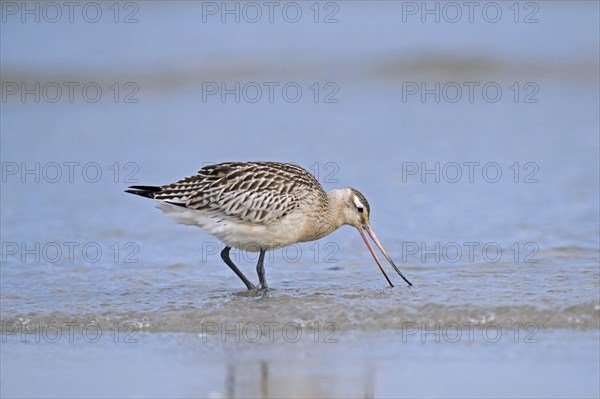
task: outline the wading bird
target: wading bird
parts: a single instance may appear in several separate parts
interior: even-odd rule
[[[331,233],[343,225],[350,225],[356,227],[388,283],[393,287],[365,233],[368,234],[394,269],[408,285],[412,285],[398,269],[379,241],[369,222],[370,207],[365,197],[354,188],[343,188],[326,192],[315,178],[304,169],[294,164],[271,162],[227,162],[204,167],[195,175],[187,177],[175,183],[159,186],[131,186],[127,192],[156,200],[160,209],[171,219],[180,224],[197,226],[224,242],[226,246],[221,253],[222,259],[244,283],[249,290],[256,288],[230,259],[229,252],[232,247],[259,253],[257,269],[261,289],[267,289],[264,264],[264,258],[267,250],[285,247],[295,243],[317,240]]]

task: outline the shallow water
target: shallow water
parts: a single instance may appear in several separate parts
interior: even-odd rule
[[[25,268],[7,268],[2,272],[3,286],[3,320],[8,323],[95,322],[107,329],[116,322],[123,323],[134,322],[144,332],[198,332],[198,322],[220,322],[229,320],[242,323],[264,323],[280,319],[305,325],[316,322],[331,322],[347,330],[374,331],[389,328],[400,328],[408,322],[429,324],[458,322],[495,323],[508,327],[515,323],[533,323],[539,328],[593,329],[598,327],[599,304],[596,297],[598,273],[594,252],[578,250],[577,261],[571,260],[569,267],[563,262],[543,261],[530,265],[476,263],[465,265],[423,265],[402,267],[412,280],[414,287],[407,287],[396,277],[396,288],[389,288],[373,263],[366,259],[360,262],[342,261],[332,267],[306,260],[287,265],[282,259],[266,266],[273,288],[265,293],[246,292],[238,279],[216,259],[206,264],[180,264],[148,265],[144,263],[114,267],[108,266],[76,266],[36,265]],[[354,250],[350,248],[339,255],[342,259],[350,257]]]
[[[1,269],[2,396],[308,396],[598,396],[598,333],[600,326],[599,182],[598,5],[592,2],[539,3],[539,23],[421,23],[414,19],[400,24],[402,3],[385,2],[368,9],[362,2],[340,3],[339,24],[201,23],[200,2],[168,9],[161,3],[139,2],[138,24],[97,23],[20,24],[10,20],[2,25],[2,82],[96,82],[104,89],[101,101],[21,101],[17,94],[2,103]],[[326,189],[352,185],[370,200],[372,226],[398,266],[414,285],[410,288],[386,265],[396,287],[390,289],[355,230],[347,226],[321,240],[271,252],[265,264],[271,291],[250,294],[218,256],[222,244],[197,229],[172,224],[148,201],[122,192],[130,184],[164,184],[193,173],[205,163],[231,160],[274,160],[296,162],[313,172]],[[254,103],[202,96],[203,83],[274,82],[300,85],[304,96],[294,104],[279,96]],[[480,95],[455,102],[406,95],[407,83],[432,86],[458,82],[494,83],[504,92],[499,102],[488,102]],[[235,251],[232,257],[253,281],[256,254]],[[127,81],[136,84],[138,103],[123,103]],[[120,83],[120,101],[114,102],[112,83]],[[334,87],[336,103],[323,102]]]
[[[473,341],[446,342],[443,337],[437,344],[434,336],[407,335],[405,341],[397,330],[382,330],[376,333],[340,333],[334,342],[325,342],[321,336],[315,343],[313,331],[304,331],[308,336],[296,342],[275,333],[271,342],[266,334],[261,341],[236,343],[234,333],[222,338],[218,334],[206,340],[196,334],[141,333],[133,337],[137,342],[114,342],[112,335],[91,345],[77,336],[74,342],[24,344],[11,341],[4,345],[2,360],[5,392],[13,396],[48,396],[48,387],[60,386],[64,397],[99,396],[114,397],[120,392],[132,397],[285,397],[293,393],[294,397],[413,397],[417,396],[454,397],[508,396],[531,397],[591,397],[598,384],[595,377],[599,372],[596,353],[589,348],[598,348],[597,332],[547,331],[539,335],[538,343],[514,342],[513,334],[496,342],[486,342],[481,335],[473,335]]]

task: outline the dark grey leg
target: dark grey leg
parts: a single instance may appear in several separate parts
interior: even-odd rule
[[[262,289],[266,289],[268,288],[265,276],[264,259],[266,251],[261,249],[259,256],[257,267],[257,273],[259,278],[260,284],[260,288]]]
[[[231,248],[230,247],[226,247],[222,250],[221,255],[222,259],[244,283],[248,289],[249,290],[251,290],[256,288],[244,275],[238,268],[231,260],[229,256],[229,253]]]

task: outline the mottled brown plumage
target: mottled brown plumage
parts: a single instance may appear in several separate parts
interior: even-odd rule
[[[285,216],[294,210],[302,201],[321,202],[327,203],[327,195],[317,180],[305,170],[293,164],[269,162],[227,162],[202,168],[197,174],[168,185],[162,186],[160,191],[155,194],[154,199],[198,210],[213,210],[247,222],[268,224]]]

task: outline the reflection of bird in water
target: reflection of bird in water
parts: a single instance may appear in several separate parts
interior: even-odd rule
[[[261,369],[261,397],[264,398],[268,398],[269,396],[268,392],[269,380],[269,370],[268,365],[266,361],[262,360],[260,363]]]
[[[260,398],[269,398],[269,367],[267,362],[261,359],[260,364]],[[225,385],[226,383],[225,389],[228,398],[232,398],[236,397],[236,392],[235,388],[236,382],[235,377],[236,373],[236,369],[234,365],[230,364],[227,367],[226,380]],[[242,395],[247,396],[247,392],[243,392]]]
[[[198,226],[223,241],[226,246],[221,253],[222,260],[233,270],[249,289],[256,288],[231,260],[229,254],[231,247],[259,253],[257,269],[261,289],[267,289],[264,264],[266,250],[280,248],[296,243],[317,240],[331,233],[343,225],[350,225],[356,227],[389,284],[393,285],[381,265],[365,233],[369,235],[395,270],[408,284],[412,285],[401,273],[382,246],[369,223],[370,207],[365,197],[354,188],[343,188],[326,192],[315,178],[303,168],[292,164],[269,162],[229,162],[203,167],[197,174],[163,186],[132,186],[127,192],[156,200],[167,216],[179,223]]]

